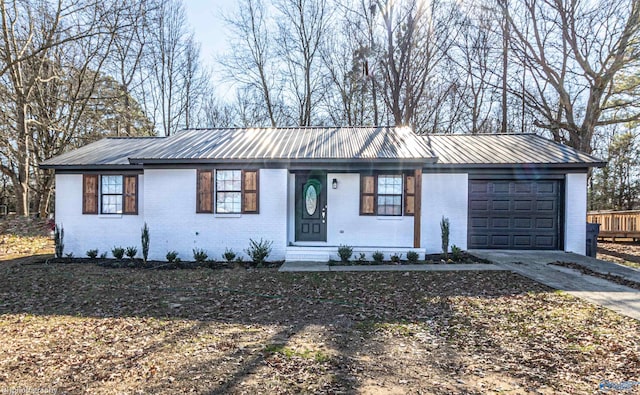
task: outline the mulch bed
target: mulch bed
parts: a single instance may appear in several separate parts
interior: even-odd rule
[[[477,257],[463,250],[457,257],[450,254],[445,258],[442,254],[426,254],[424,260],[418,260],[414,262],[411,262],[407,260],[397,260],[395,261],[387,260],[376,262],[378,261],[361,260],[353,259],[348,262],[334,261],[329,262],[330,266],[372,265],[399,265],[422,264],[475,264],[479,263],[486,264],[492,264],[491,261]]]
[[[166,270],[189,269],[205,268],[217,270],[221,269],[250,268],[279,268],[285,261],[271,261],[258,264],[251,262],[244,262],[236,261],[232,262],[210,261],[200,262],[188,261],[170,262],[149,260],[145,262],[141,259],[123,259],[119,260],[115,259],[91,258],[80,258],[67,257],[63,258],[50,258],[45,262],[51,264],[94,264],[105,268],[120,269],[124,268],[158,270]]]

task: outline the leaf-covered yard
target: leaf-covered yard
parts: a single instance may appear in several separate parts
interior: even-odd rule
[[[601,382],[640,381],[640,323],[551,290],[509,272],[314,273],[290,274],[270,270],[194,270],[160,271],[103,268],[92,265],[47,265],[30,259],[2,262],[0,277],[0,389],[47,388],[63,393],[267,393],[594,393]]]

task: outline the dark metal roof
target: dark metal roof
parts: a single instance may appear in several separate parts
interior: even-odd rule
[[[396,160],[414,160],[422,162],[435,161],[434,155],[421,138],[413,133],[411,129],[400,127],[338,127],[334,128],[316,127],[304,128],[256,128],[234,129],[200,129],[184,130],[131,156],[131,163],[172,163],[200,161],[251,160],[297,161],[316,160],[345,160],[349,161],[366,160],[375,161]]]
[[[422,137],[438,158],[436,165],[463,166],[486,166],[503,167],[513,165],[531,164],[535,165],[581,167],[602,166],[606,163],[599,159],[569,147],[534,134],[497,134],[463,135],[447,134],[449,135],[428,135]]]
[[[133,154],[163,140],[163,138],[151,137],[141,137],[139,138],[106,138],[44,161],[39,165],[43,168],[75,167],[79,168],[86,167],[113,167],[130,166],[129,157]]]

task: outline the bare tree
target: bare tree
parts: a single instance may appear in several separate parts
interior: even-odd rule
[[[592,138],[597,127],[639,120],[640,116],[637,106],[637,93],[640,83],[638,79],[628,83],[621,83],[624,76],[629,75],[640,65],[639,31],[640,27],[640,2],[636,0],[604,0],[590,1],[568,0],[513,0],[507,5],[505,0],[499,0],[509,24],[512,53],[527,70],[521,77],[527,77],[526,89],[522,90],[516,86],[511,86],[511,92],[519,96],[537,115],[536,126],[549,130],[555,139],[588,153],[592,152]]]
[[[330,15],[327,5],[327,0],[276,0],[275,5],[280,14],[277,20],[279,31],[277,39],[280,57],[284,60],[286,72],[283,76],[283,80],[287,85],[289,93],[295,104],[296,123],[301,126],[308,126],[312,125],[315,106],[319,101],[325,88],[323,84],[324,80],[320,59],[320,49],[329,31],[328,27]]]

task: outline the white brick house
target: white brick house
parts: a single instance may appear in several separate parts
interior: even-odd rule
[[[191,259],[193,247],[206,250],[211,258],[219,259],[227,247],[241,253],[253,238],[273,241],[272,259],[325,260],[335,255],[339,244],[351,245],[356,252],[440,252],[440,218],[450,218],[452,244],[464,249],[555,249],[585,254],[586,184],[588,167],[603,165],[600,160],[535,135],[449,135],[417,136],[408,128],[370,127],[350,128],[305,128],[185,130],[167,138],[108,138],[43,162],[40,167],[56,169],[55,221],[65,228],[65,250],[82,257],[89,248],[110,251],[113,246],[139,246],[141,226],[147,222],[151,236],[150,259],[163,259],[168,250],[176,250],[183,259]]]

